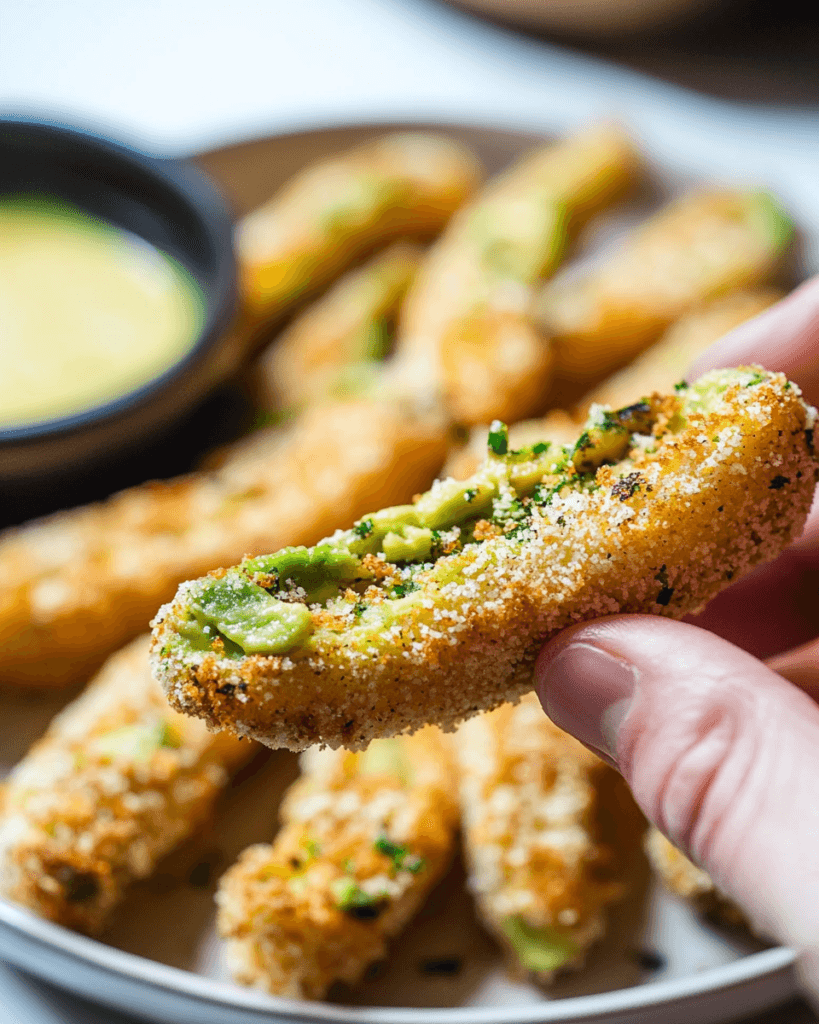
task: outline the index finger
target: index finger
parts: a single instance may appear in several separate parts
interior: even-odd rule
[[[819,274],[796,289],[793,293],[753,319],[734,329],[694,361],[689,371],[689,379],[693,380],[709,370],[751,364],[760,364],[767,369],[784,373],[801,387],[807,400],[813,404],[819,403]]]

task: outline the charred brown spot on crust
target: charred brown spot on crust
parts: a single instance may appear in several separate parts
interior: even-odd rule
[[[377,919],[386,909],[390,902],[386,899],[374,903],[358,905],[354,905],[344,908],[344,913],[353,918],[360,921],[372,921]]]
[[[101,889],[100,879],[95,873],[85,870],[79,870],[67,864],[63,864],[54,869],[51,874],[62,886],[66,901],[70,903],[83,903],[92,901],[100,895]]]
[[[618,497],[621,502],[628,500],[640,488],[643,478],[639,472],[633,472],[618,480],[611,489],[611,493],[613,497]]]
[[[654,415],[651,403],[647,401],[642,401],[620,409],[612,414],[620,425],[630,432],[648,433],[652,425]]]

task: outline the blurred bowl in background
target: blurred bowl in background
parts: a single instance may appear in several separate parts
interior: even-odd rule
[[[679,25],[701,14],[723,6],[723,2],[715,3],[706,0],[448,0],[456,6],[486,17],[527,29],[554,32],[562,35],[592,38],[612,38],[659,31]]]
[[[228,368],[218,356],[235,303],[235,265],[230,214],[222,197],[204,174],[185,162],[155,159],[88,132],[28,120],[0,119],[0,200],[47,201],[88,215],[91,222],[116,231],[179,270],[196,296],[197,314],[183,345],[150,378],[69,413],[24,418],[18,423],[5,421],[0,428],[0,484],[42,479],[117,458],[138,448],[183,417],[223,379]],[[59,335],[59,318],[52,319],[54,332]]]

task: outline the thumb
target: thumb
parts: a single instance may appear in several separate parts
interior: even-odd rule
[[[744,651],[696,626],[648,616],[618,616],[570,628],[543,649],[536,667],[537,690],[546,712],[560,726],[620,768],[646,816],[711,875],[717,885],[743,908],[758,930],[805,951],[803,969],[814,976],[805,979],[814,993],[819,992],[819,902],[813,898],[819,887],[819,709],[809,697]]]

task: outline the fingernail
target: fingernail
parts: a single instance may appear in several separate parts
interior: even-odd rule
[[[616,765],[617,757],[617,733],[629,710],[637,676],[635,667],[599,648],[586,643],[571,643],[545,665],[537,683],[537,691],[544,709],[553,722]]]

